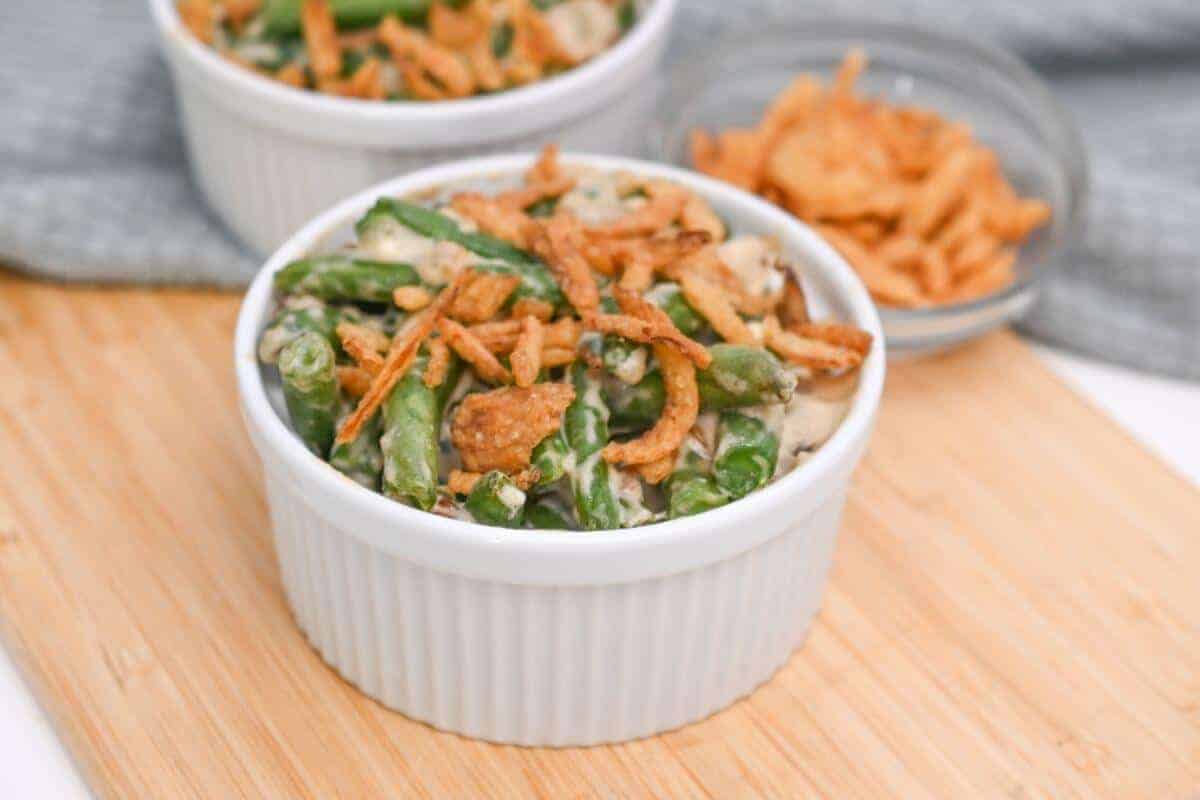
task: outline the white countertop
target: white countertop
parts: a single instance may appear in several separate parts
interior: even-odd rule
[[[1134,437],[1156,453],[1175,470],[1200,486],[1200,385],[1167,380],[1101,364],[1046,348],[1038,348],[1038,353],[1054,371],[1099,408],[1108,413]],[[4,753],[0,775],[0,797],[57,798],[64,800],[90,797],[81,777],[4,650],[0,649],[0,752]]]

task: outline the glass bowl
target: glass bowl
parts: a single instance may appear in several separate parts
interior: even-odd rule
[[[1039,284],[1077,234],[1087,194],[1087,166],[1081,139],[1071,119],[1043,82],[1017,58],[995,48],[911,26],[842,19],[816,19],[805,22],[790,19],[782,23],[762,22],[765,33],[735,37],[678,64],[668,76],[659,122],[650,130],[649,151],[661,160],[691,167],[687,137],[695,127],[714,131],[755,124],[768,104],[798,73],[816,73],[828,81],[850,47],[864,47],[870,64],[859,80],[859,91],[897,103],[927,107],[950,119],[969,123],[978,141],[995,151],[1009,180],[1021,195],[1042,198],[1053,210],[1052,219],[1021,247],[1014,282],[1003,290],[970,302],[919,309],[880,308],[889,353],[897,356],[949,348],[1021,316],[1036,302]]]

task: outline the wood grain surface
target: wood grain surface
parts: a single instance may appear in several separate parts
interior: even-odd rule
[[[369,701],[327,669],[294,627],[283,597],[271,543],[258,466],[236,409],[230,351],[237,297],[203,292],[72,289],[0,277],[0,610],[6,643],[98,795],[119,798],[466,797],[1191,797],[1200,787],[1200,495],[1050,375],[1012,334],[999,333],[946,357],[898,365],[891,373],[877,433],[856,477],[824,609],[806,646],[762,690],[707,721],[653,739],[594,749],[543,750],[493,746],[434,731]]]

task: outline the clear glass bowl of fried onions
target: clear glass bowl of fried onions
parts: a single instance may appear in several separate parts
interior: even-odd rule
[[[909,26],[829,19],[769,26],[769,33],[732,41],[678,67],[671,76],[659,126],[651,131],[651,151],[663,160],[688,166],[764,196],[808,223],[855,268],[880,308],[889,352],[897,354],[943,350],[1021,316],[1036,301],[1038,282],[1077,233],[1086,197],[1087,171],[1083,146],[1074,125],[1037,76],[1016,58],[993,48]]]
[[[276,311],[259,338],[258,359],[277,368],[290,426],[310,450],[351,480],[406,505],[452,518],[509,528],[609,531],[698,514],[735,502],[800,466],[835,432],[851,405],[862,365],[872,351],[872,333],[817,313],[779,243],[763,231],[733,230],[701,194],[668,180],[562,162],[550,146],[514,186],[486,191],[458,187],[417,198],[381,197],[356,223],[353,243],[294,259],[273,274]]]

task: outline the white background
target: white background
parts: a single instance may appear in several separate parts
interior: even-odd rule
[[[1164,380],[1097,363],[1040,347],[1037,353],[1075,389],[1118,422],[1177,471],[1200,486],[1200,385]],[[64,800],[90,797],[85,785],[5,651],[0,649],[0,784],[0,798],[54,798]]]

